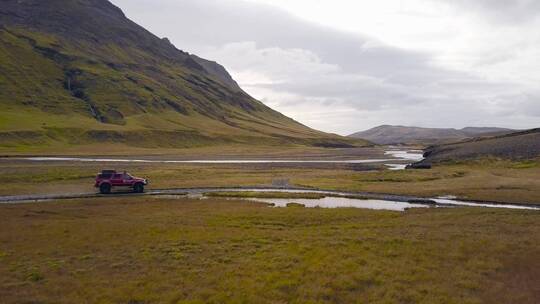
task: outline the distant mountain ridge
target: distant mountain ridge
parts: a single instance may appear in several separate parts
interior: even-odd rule
[[[91,145],[108,143],[149,148],[158,147],[180,148],[216,144],[257,144],[346,145],[355,141],[340,136],[313,130],[272,109],[245,93],[221,65],[177,49],[167,38],[159,38],[127,18],[120,8],[105,0],[0,0],[0,121],[0,148],[25,150],[51,146]]]
[[[370,141],[377,144],[423,144],[428,145],[462,140],[479,136],[499,135],[514,131],[510,129],[491,127],[467,127],[462,129],[444,128],[429,128],[402,126],[383,125],[365,131],[359,132],[349,135],[349,137],[363,139]]]

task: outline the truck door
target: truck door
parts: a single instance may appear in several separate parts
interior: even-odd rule
[[[113,174],[113,175],[111,179],[111,184],[114,186],[122,186],[123,184],[123,174]]]
[[[124,173],[122,179],[123,177],[123,181],[124,185],[129,186],[127,185],[131,186],[133,182],[133,180],[132,176],[127,173]]]

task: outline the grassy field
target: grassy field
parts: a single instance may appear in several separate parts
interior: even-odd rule
[[[111,198],[0,206],[0,297],[3,303],[461,303],[538,303],[540,299],[540,212],[472,208],[434,209],[413,209],[403,213],[354,209],[339,209],[271,208],[262,204],[213,198],[204,200],[140,198]]]
[[[0,168],[0,195],[76,192],[84,192],[95,191],[93,187],[93,179],[100,166],[114,167],[121,170],[125,169],[136,175],[150,178],[150,188],[199,187],[268,186],[278,181],[281,185],[285,181],[293,186],[316,187],[330,190],[363,191],[422,196],[455,195],[461,198],[504,202],[540,204],[540,160],[519,162],[515,161],[487,160],[440,164],[429,170],[379,171],[362,171],[370,168],[375,169],[378,165],[356,167],[327,165],[320,167],[309,166],[249,164],[243,165],[190,165],[168,164],[120,164],[100,165],[89,163],[31,163],[3,159]]]

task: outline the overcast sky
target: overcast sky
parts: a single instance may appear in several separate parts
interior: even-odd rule
[[[345,135],[383,124],[392,124],[434,127],[495,126],[518,128],[540,127],[540,0],[389,0],[367,1],[331,0],[112,0],[133,20],[161,37],[168,37],[178,48],[218,62],[225,66],[245,91],[277,110],[313,128]]]

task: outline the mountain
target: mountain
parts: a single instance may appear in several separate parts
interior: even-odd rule
[[[38,150],[48,147],[69,147],[75,145],[115,144],[142,147],[167,147],[174,148],[221,144],[294,144],[324,146],[342,146],[363,143],[311,129],[271,109],[244,92],[221,65],[177,49],[168,39],[157,37],[127,18],[121,10],[106,0],[0,0],[0,137],[0,148],[10,150]],[[180,29],[188,32],[197,29]]]
[[[458,141],[479,136],[485,136],[502,134],[512,132],[510,129],[498,128],[487,128],[469,127],[461,129],[441,128],[429,128],[413,127],[399,126],[383,125],[365,131],[352,134],[350,137],[355,138],[364,139],[377,144],[434,144]]]
[[[460,130],[466,134],[470,137],[473,137],[479,135],[493,135],[505,133],[512,133],[516,131],[516,130],[506,128],[490,127],[466,127]]]
[[[493,157],[509,159],[532,159],[540,157],[540,129],[534,129],[523,131],[502,135],[490,137],[472,139],[457,143],[444,144],[428,147],[423,155],[427,158],[420,163],[422,164],[428,164],[446,161],[452,161],[477,158],[482,157]]]

